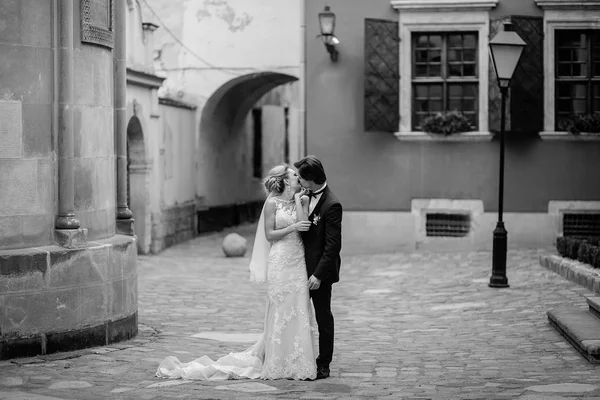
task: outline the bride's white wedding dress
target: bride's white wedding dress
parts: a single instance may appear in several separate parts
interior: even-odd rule
[[[215,361],[205,355],[187,363],[183,363],[173,356],[166,357],[160,364],[156,373],[157,377],[197,380],[254,379],[291,379],[300,380],[316,378],[315,339],[316,325],[313,308],[310,302],[303,244],[299,233],[295,231],[280,240],[272,242],[268,257],[267,275],[268,279],[267,292],[268,296],[263,334],[257,343],[241,353],[231,353]],[[282,229],[296,222],[295,201],[287,202],[273,197],[276,203],[275,220],[276,229]],[[264,229],[260,220],[258,229]]]

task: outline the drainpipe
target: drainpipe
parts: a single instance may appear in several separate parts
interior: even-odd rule
[[[307,148],[307,109],[306,97],[307,79],[306,56],[306,44],[307,40],[306,31],[306,0],[299,0],[301,8],[300,13],[300,33],[301,37],[300,68],[300,76],[301,80],[300,85],[300,101],[301,107],[299,119],[300,123],[299,136],[299,148],[303,153],[302,157],[308,155]]]
[[[55,66],[60,67],[55,69],[55,89],[58,93],[58,104],[55,104],[55,124],[58,141],[58,213],[55,223],[56,230],[77,230],[80,226],[80,222],[75,218],[74,209],[74,151],[73,110],[74,88],[73,80],[74,62],[73,58],[74,52],[74,7],[73,0],[54,1],[54,8],[58,28],[54,27],[55,53]]]
[[[117,233],[133,235],[133,215],[127,204],[127,133],[126,106],[126,20],[127,10],[125,1],[116,1],[115,9],[114,56],[114,108],[114,125],[116,145],[117,169]]]

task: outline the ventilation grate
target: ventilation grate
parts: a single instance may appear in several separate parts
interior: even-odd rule
[[[563,216],[563,236],[600,236],[600,213],[565,213]]]
[[[470,214],[460,213],[450,214],[452,213],[428,213],[426,216],[426,236],[431,237],[464,237],[469,235],[471,223]]]

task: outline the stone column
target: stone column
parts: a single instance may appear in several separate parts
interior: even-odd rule
[[[75,218],[74,209],[74,134],[73,130],[74,70],[74,7],[73,0],[61,0],[55,5],[56,19],[58,30],[55,34],[58,68],[55,72],[55,89],[58,93],[58,213],[55,223],[56,242],[66,247],[77,247],[78,242],[85,242],[85,232],[80,229],[80,222]]]
[[[126,24],[127,9],[125,1],[117,1],[115,9],[114,51],[115,111],[114,109],[115,121],[115,132],[117,167],[117,204],[116,223],[117,233],[130,235],[134,235],[133,224],[133,215],[127,204],[127,126],[126,103]]]

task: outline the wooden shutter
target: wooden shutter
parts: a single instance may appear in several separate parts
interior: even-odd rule
[[[365,131],[397,132],[399,128],[399,40],[398,35],[399,31],[398,22],[394,21],[377,19],[365,19],[365,57],[364,106],[364,124]]]
[[[543,17],[519,16],[511,16],[512,29],[527,43],[514,75],[511,85],[511,100],[510,104],[511,112],[511,131],[515,132],[537,134],[543,130],[544,108],[544,77],[543,54],[544,48]]]
[[[523,133],[529,133],[534,135],[543,130],[544,108],[543,104],[544,100],[543,33],[543,18],[528,16],[510,16],[490,21],[490,39],[494,37],[497,32],[503,29],[502,24],[511,21],[513,30],[527,43],[512,80],[507,101],[507,122],[506,127],[507,131]],[[500,131],[500,114],[501,98],[496,76],[490,59],[489,104],[489,122],[491,131]]]

